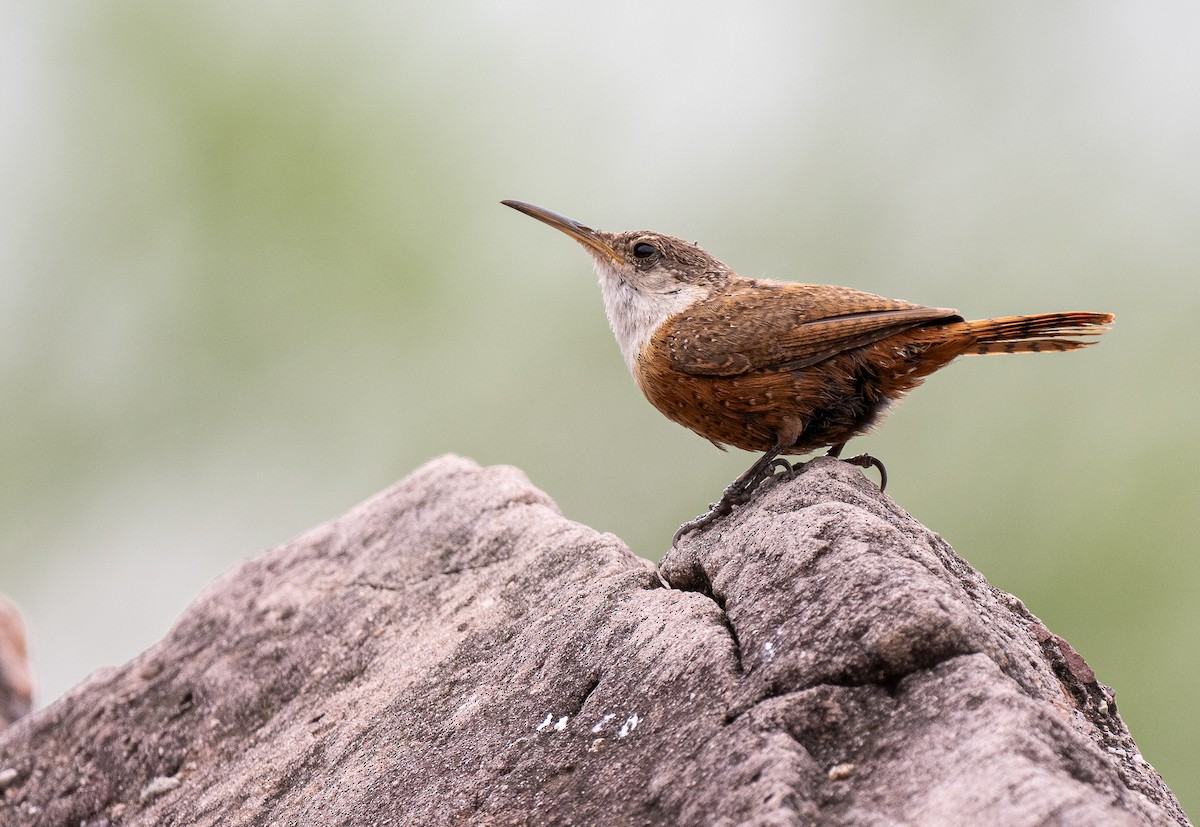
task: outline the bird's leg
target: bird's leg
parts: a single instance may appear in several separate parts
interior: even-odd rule
[[[773,474],[777,465],[782,464],[788,474],[792,474],[792,464],[779,456],[781,446],[777,446],[768,451],[747,470],[730,484],[723,493],[720,504],[729,501],[730,505],[739,505],[749,500],[751,495],[761,482]]]
[[[673,535],[672,548],[684,534],[703,528],[719,518],[732,512],[733,508],[748,501],[756,488],[779,468],[787,474],[789,479],[793,477],[795,472],[793,464],[778,456],[783,446],[776,446],[767,452],[746,471],[725,488],[719,501],[711,505],[708,512],[682,525]]]
[[[886,469],[880,460],[868,454],[864,453],[842,461],[865,469],[871,467],[877,468],[880,473],[880,492],[885,491],[888,479]],[[844,442],[833,446],[827,451],[827,455],[836,458],[840,458],[840,454],[847,443]]]

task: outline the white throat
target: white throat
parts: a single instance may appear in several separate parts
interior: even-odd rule
[[[636,379],[638,358],[658,327],[668,318],[682,311],[705,295],[706,291],[699,286],[675,284],[669,292],[657,292],[641,289],[621,277],[604,257],[596,255],[594,259],[608,319],[629,370]]]

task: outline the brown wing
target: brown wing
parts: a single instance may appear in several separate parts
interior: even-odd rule
[[[663,325],[661,346],[666,348],[674,369],[693,375],[733,376],[768,367],[803,368],[853,348],[861,347],[932,320],[962,320],[953,309],[926,307],[842,287],[749,280],[728,293],[691,306],[673,324]]]

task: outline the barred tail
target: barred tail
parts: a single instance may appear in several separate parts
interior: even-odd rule
[[[962,330],[967,336],[976,339],[976,343],[964,351],[968,354],[1018,353],[1074,350],[1095,343],[1095,339],[1107,331],[1114,318],[1110,313],[1062,312],[1025,316],[1017,316],[962,322]]]

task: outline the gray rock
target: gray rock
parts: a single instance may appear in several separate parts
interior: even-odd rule
[[[1187,824],[1178,804],[1128,736],[1113,699],[1078,656],[1011,597],[993,589],[947,545],[881,495],[857,470],[835,460],[818,460],[793,482],[767,484],[752,504],[680,543],[657,571],[614,538],[569,521],[519,472],[445,456],[341,517],[238,567],[211,584],[160,643],[123,667],[97,673],[50,707],[25,717],[0,735],[0,766],[15,770],[0,810],[2,824],[266,825],[661,824],[762,825]]]

